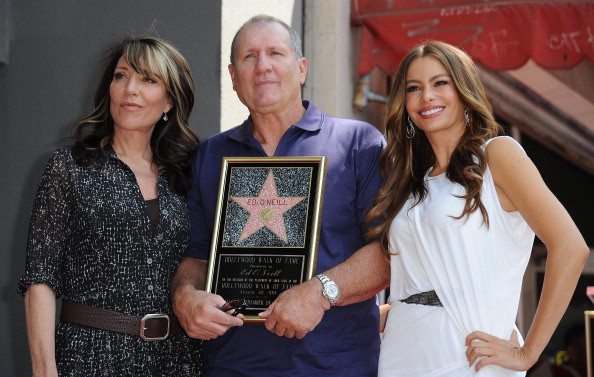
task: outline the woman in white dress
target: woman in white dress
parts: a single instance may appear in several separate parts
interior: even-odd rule
[[[380,353],[379,376],[522,376],[537,360],[565,312],[589,252],[582,236],[564,208],[549,190],[519,144],[509,137],[495,137],[501,133],[471,58],[456,47],[438,41],[430,41],[410,51],[402,62],[394,79],[388,103],[386,134],[388,145],[382,156],[381,166],[385,182],[368,217],[368,224],[375,224],[369,234],[378,238],[391,266],[390,307]],[[528,262],[535,232],[548,249],[545,279],[537,312],[524,342],[515,325],[523,275]]]

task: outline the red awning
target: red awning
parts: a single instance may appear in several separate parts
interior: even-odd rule
[[[424,40],[437,39],[459,46],[490,70],[509,70],[521,67],[531,58],[540,66],[547,69],[570,69],[587,57],[594,62],[594,1],[509,0],[505,1],[471,0],[352,0],[351,23],[363,27],[358,74],[366,74],[376,66],[389,74],[394,73],[400,61],[409,49]]]

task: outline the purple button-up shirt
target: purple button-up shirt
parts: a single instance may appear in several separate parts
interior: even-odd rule
[[[376,376],[379,347],[378,320],[379,315],[376,300],[373,298],[360,303],[341,307],[333,307],[326,312],[321,323],[302,340],[280,337],[267,331],[263,325],[247,325],[229,330],[225,335],[205,343],[206,376],[342,376]],[[360,121],[336,118],[325,115],[310,102],[304,101],[303,105],[307,110],[302,119],[285,132],[276,148],[275,156],[327,156],[328,164],[318,257],[317,271],[322,272],[344,261],[366,243],[363,236],[365,232],[364,218],[381,184],[378,159],[385,144],[383,136],[375,127]],[[251,132],[252,121],[249,117],[242,125],[209,138],[202,142],[194,158],[192,168],[192,185],[188,195],[192,234],[190,244],[185,256],[208,260],[217,197],[222,157],[246,156],[263,157],[267,154]]]

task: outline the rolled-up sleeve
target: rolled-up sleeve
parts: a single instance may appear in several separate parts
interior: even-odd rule
[[[26,270],[24,275],[18,283],[18,292],[24,296],[30,285],[43,283],[49,285],[55,292],[57,298],[62,294],[61,273],[61,268],[65,245],[68,237],[68,226],[71,209],[71,182],[69,168],[69,150],[62,149],[55,152],[46,165],[38,187],[30,220],[27,245],[26,264]]]

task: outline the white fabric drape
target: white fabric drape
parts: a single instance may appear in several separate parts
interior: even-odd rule
[[[411,201],[404,207],[409,209],[399,213],[390,227],[390,248],[398,254],[391,257],[392,272],[390,298],[392,306],[384,335],[380,359],[380,376],[521,376],[525,373],[514,372],[495,366],[484,367],[477,375],[466,363],[464,339],[471,332],[479,330],[508,340],[514,328],[521,289],[522,278],[528,262],[535,235],[518,212],[507,213],[500,206],[490,170],[486,169],[481,198],[489,214],[490,226],[486,226],[479,211],[459,220],[452,218],[462,213],[464,200],[457,197],[465,193],[463,187],[448,180],[444,174],[434,177],[426,177],[428,195],[422,203],[410,208]],[[403,304],[397,301],[410,295],[434,289],[443,304],[443,308]],[[429,356],[419,357],[423,352]]]

